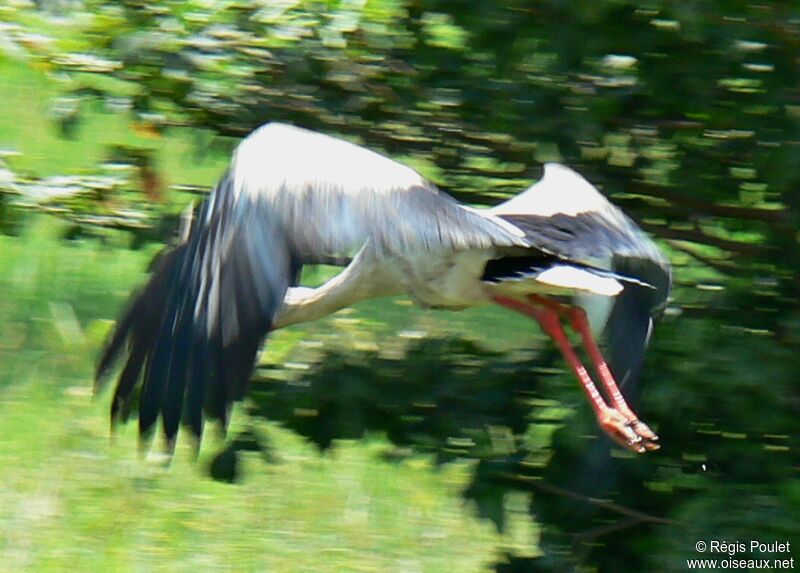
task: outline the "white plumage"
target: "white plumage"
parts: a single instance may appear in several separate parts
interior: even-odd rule
[[[493,214],[518,214],[522,213],[547,217],[560,213],[571,216],[593,211],[602,212],[608,209],[609,203],[591,184],[574,171],[565,166],[554,163],[547,163],[544,167],[544,173],[542,179],[534,184],[525,191],[490,210]]]

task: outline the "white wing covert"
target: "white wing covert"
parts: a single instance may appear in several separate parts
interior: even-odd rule
[[[523,234],[512,225],[487,212],[483,213],[464,206],[438,189],[412,169],[379,154],[346,141],[284,124],[269,124],[256,131],[239,145],[231,168],[235,186],[240,192],[270,203],[284,224],[288,236],[304,261],[311,262],[318,258],[352,254],[369,239],[379,252],[392,253],[414,250],[455,250],[496,246],[527,246]]]

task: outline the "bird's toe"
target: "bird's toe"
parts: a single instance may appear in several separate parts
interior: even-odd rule
[[[609,408],[598,416],[598,423],[602,430],[618,444],[623,447],[638,453],[642,453],[647,451],[644,444],[648,442],[640,435],[636,432],[629,421],[619,411]]]
[[[654,432],[643,422],[637,419],[633,421],[632,420],[631,425],[636,434],[642,437],[645,441],[655,442],[659,440],[658,435]]]
[[[637,419],[630,419],[615,409],[609,408],[598,416],[598,422],[602,430],[615,442],[626,449],[639,453],[658,450],[660,446],[657,442],[659,438],[647,425]]]
[[[643,445],[646,451],[654,451],[659,450],[661,446],[657,443],[649,440],[643,440]]]

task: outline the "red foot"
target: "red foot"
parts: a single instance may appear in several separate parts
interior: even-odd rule
[[[614,408],[608,408],[599,412],[597,418],[600,428],[614,441],[621,446],[637,453],[643,453],[661,448],[656,442],[659,438],[645,424],[637,419],[631,420]]]

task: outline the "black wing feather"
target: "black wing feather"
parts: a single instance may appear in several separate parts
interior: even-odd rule
[[[615,272],[629,276],[633,276],[650,286],[626,283],[622,292],[615,297],[613,306],[604,330],[604,336],[606,344],[606,357],[613,375],[621,387],[626,387],[629,393],[635,390],[640,375],[646,348],[648,344],[653,325],[653,318],[660,313],[666,303],[671,287],[671,272],[653,261],[618,256],[611,262]]]
[[[155,265],[151,280],[132,301],[110,338],[97,369],[98,389],[116,361],[126,352],[126,363],[118,382],[111,409],[114,422],[126,409],[140,380],[139,419],[140,432],[147,434],[161,416],[167,441],[173,443],[181,420],[184,416],[192,431],[199,437],[203,427],[203,413],[226,424],[231,403],[244,397],[258,349],[271,327],[273,318],[289,284],[295,280],[299,265],[278,218],[274,216],[269,205],[234,191],[231,177],[225,175],[201,210],[199,220],[193,227],[186,242],[163,255]]]
[[[602,212],[591,211],[572,215],[558,213],[548,216],[524,214],[518,215],[500,215],[501,218],[511,223],[525,233],[527,239],[533,247],[565,260],[581,263],[588,263],[594,260],[617,256],[650,259],[664,265],[668,264],[658,249],[636,225],[633,221],[619,211],[613,212],[613,218]]]

